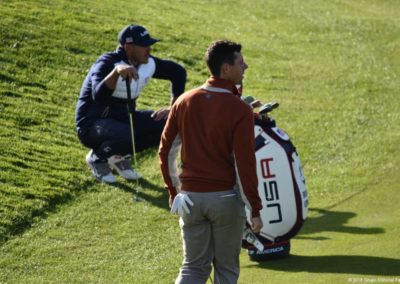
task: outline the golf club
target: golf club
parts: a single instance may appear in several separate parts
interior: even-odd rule
[[[129,78],[126,78],[126,85],[128,102],[127,103],[128,110],[130,122],[130,127],[132,146],[133,166],[135,170],[137,164],[136,157],[136,152],[134,134],[133,118],[134,114],[134,108],[132,99],[130,82]],[[139,195],[140,183],[140,177],[138,176],[136,180],[135,193],[134,199],[132,200],[137,202],[140,201]],[[136,92],[139,84],[137,82],[136,87]]]

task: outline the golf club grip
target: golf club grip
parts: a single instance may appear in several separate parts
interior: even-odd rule
[[[133,101],[132,102],[131,88],[129,80],[129,78],[126,78],[125,80],[126,84],[127,94],[128,103],[127,101],[128,109],[129,113],[133,113],[134,112]]]

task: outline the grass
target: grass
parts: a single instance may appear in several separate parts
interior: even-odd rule
[[[250,262],[245,252],[241,255],[242,271],[239,283],[346,283],[351,281],[380,282],[400,279],[400,253],[398,240],[400,216],[398,205],[400,121],[399,116],[400,64],[398,55],[400,51],[399,2],[390,0],[330,1],[314,0],[256,1],[187,1],[170,3],[158,0],[144,2],[108,1],[2,1],[0,11],[0,255],[0,283],[11,283],[172,283],[181,262],[181,242],[176,218],[168,214],[167,197],[161,180],[155,149],[139,154],[139,169],[145,176],[141,196],[144,202],[133,203],[134,185],[121,180],[116,186],[100,185],[92,179],[83,159],[87,150],[79,144],[74,131],[74,108],[81,84],[90,66],[99,55],[115,48],[117,32],[130,22],[145,24],[153,36],[163,38],[153,49],[154,55],[175,60],[185,65],[188,72],[187,90],[205,81],[207,74],[202,58],[205,50],[212,39],[227,38],[239,41],[244,45],[243,53],[249,66],[245,80],[244,93],[266,101],[279,100],[281,107],[273,113],[279,125],[290,134],[301,155],[307,180],[311,205],[310,216],[301,232],[292,242],[292,256],[286,259],[260,264]],[[139,99],[139,107],[152,109],[166,105],[169,100],[169,83],[153,80]]]

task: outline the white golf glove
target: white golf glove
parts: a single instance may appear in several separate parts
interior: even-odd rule
[[[183,211],[184,211],[188,214],[190,214],[190,211],[188,205],[193,206],[194,204],[191,200],[187,194],[183,193],[178,193],[174,199],[170,212],[173,214],[177,213],[181,218],[183,215]]]

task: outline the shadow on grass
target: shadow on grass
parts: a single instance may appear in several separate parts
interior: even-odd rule
[[[47,87],[47,86],[43,84],[29,81],[23,82],[15,78],[8,75],[2,74],[0,72],[0,81],[3,81],[9,83],[15,83],[20,84],[23,86],[32,87],[36,87],[46,91]]]
[[[381,234],[385,232],[383,228],[364,228],[346,225],[350,219],[357,216],[355,213],[351,212],[334,211],[330,210],[315,208],[311,208],[310,211],[313,212],[317,212],[319,216],[313,217],[309,217],[306,221],[298,236],[295,238],[304,239],[314,239],[323,240],[329,238],[319,237],[315,238],[304,235],[308,235],[321,232],[337,232],[355,234]]]
[[[124,183],[118,182],[110,186],[112,186],[120,189],[124,191],[132,194],[132,200],[135,201],[137,195],[139,200],[148,202],[157,207],[169,210],[168,200],[169,196],[168,192],[165,188],[158,186],[143,178],[140,178],[140,186],[139,191],[137,191],[136,180],[128,183]],[[158,192],[155,195],[154,192]]]
[[[280,259],[279,261],[269,261],[247,265],[246,267],[252,267],[256,266],[271,270],[295,272],[327,273],[352,274],[382,276],[400,276],[400,260],[391,258],[367,256],[351,255],[314,256],[289,255],[289,257]]]
[[[73,189],[69,192],[68,191],[48,197],[42,197],[32,194],[27,193],[21,196],[26,200],[42,200],[47,201],[45,205],[38,208],[33,208],[30,212],[25,210],[24,215],[17,219],[13,219],[12,222],[1,224],[0,229],[0,247],[7,241],[11,238],[22,234],[26,231],[30,229],[36,218],[46,219],[50,214],[57,212],[61,204],[67,204],[73,201],[81,194],[93,187],[97,182],[93,180],[87,180],[80,183],[72,182],[68,185]],[[7,194],[12,194],[10,193],[4,193]]]
[[[267,269],[280,271],[297,272],[324,273],[355,274],[361,275],[400,276],[400,259],[370,256],[348,255],[312,256],[290,255],[289,257],[258,263],[256,261],[254,265],[248,265],[248,267],[256,266]],[[354,234],[381,234],[385,232],[383,228],[364,228],[346,225],[350,219],[358,216],[352,212],[345,212],[314,208],[309,211],[318,213],[317,216],[308,218],[304,226],[296,238],[301,239],[326,240],[330,238],[322,237],[310,237],[305,235],[323,232],[336,232]]]

